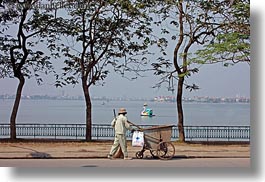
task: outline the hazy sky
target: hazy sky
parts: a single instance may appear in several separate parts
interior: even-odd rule
[[[187,90],[184,91],[184,96],[214,96],[221,97],[225,96],[229,97],[233,97],[237,95],[250,97],[250,65],[244,63],[229,67],[224,67],[220,64],[212,65],[206,65],[200,68],[199,73],[193,75],[187,79],[188,82],[197,84],[200,88],[199,90],[190,92]],[[166,85],[158,89],[151,88],[158,82],[159,78],[151,73],[145,75],[145,77],[142,77],[133,81],[129,81],[128,79],[122,78],[116,73],[111,73],[106,80],[106,84],[103,86],[91,86],[91,96],[99,96],[116,97],[120,96],[135,97],[153,97],[163,95],[173,95],[177,94],[167,91]],[[34,79],[26,80],[23,92],[24,95],[33,95],[37,94],[44,95],[46,94],[51,95],[59,95],[63,93],[70,95],[83,95],[81,85],[69,86],[62,88],[56,88],[50,84],[53,82],[51,81],[40,86],[37,85]],[[15,94],[18,81],[15,79],[0,79],[0,94]]]

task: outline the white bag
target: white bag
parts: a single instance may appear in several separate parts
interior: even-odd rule
[[[144,146],[144,133],[140,131],[134,131],[132,138],[132,146],[135,147],[140,147]]]

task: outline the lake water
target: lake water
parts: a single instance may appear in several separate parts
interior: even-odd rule
[[[85,103],[81,100],[21,100],[19,111],[17,117],[17,124],[24,123],[59,124],[85,124]],[[149,102],[148,107],[152,108],[155,115],[154,117],[141,117],[140,114],[144,103],[140,101],[112,101],[108,102],[96,101],[92,101],[92,114],[93,124],[109,124],[113,118],[113,109],[116,109],[117,114],[120,107],[125,107],[128,113],[127,116],[130,121],[138,125],[154,124],[158,125],[169,124],[177,124],[177,120],[176,103]],[[184,125],[194,125],[192,126],[206,125],[215,126],[250,125],[250,104],[242,103],[183,103],[184,111],[184,118],[185,120]],[[9,123],[11,111],[14,100],[0,100],[0,123]]]

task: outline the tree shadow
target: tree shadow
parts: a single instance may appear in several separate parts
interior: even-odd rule
[[[83,167],[99,167],[96,165],[86,165],[84,166],[80,166]]]
[[[34,158],[39,158],[44,159],[51,158],[53,157],[49,154],[48,153],[35,151],[35,152],[30,153],[30,156]]]
[[[42,158],[40,159],[47,158],[51,158],[53,157],[49,154],[44,152],[40,152],[36,150],[29,148],[18,146],[12,145],[12,147],[17,148],[24,149],[32,151],[33,152],[28,153],[30,154],[26,156],[29,157],[29,156],[33,158]]]

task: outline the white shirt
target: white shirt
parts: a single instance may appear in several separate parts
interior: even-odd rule
[[[118,118],[114,118],[112,122],[111,121],[111,126],[115,128],[115,134],[123,134],[125,135],[126,133],[127,128],[129,130],[131,130],[131,125],[126,121],[128,121],[126,116],[125,116],[121,114],[116,117]]]

